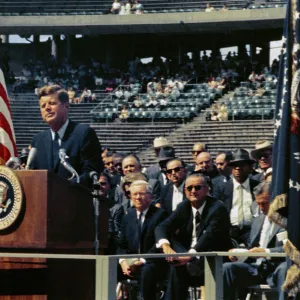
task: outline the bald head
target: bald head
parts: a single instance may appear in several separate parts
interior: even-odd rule
[[[204,143],[195,143],[193,146],[192,153],[194,161],[196,162],[196,159],[198,155],[202,152],[205,152],[206,151],[206,147]]]
[[[211,157],[209,153],[207,152],[202,152],[197,156],[196,160],[196,164],[195,171],[200,171],[205,174],[211,171],[212,171],[213,166]]]

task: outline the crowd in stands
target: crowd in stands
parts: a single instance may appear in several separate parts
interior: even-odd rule
[[[129,0],[125,3],[126,2],[119,2],[119,0],[114,0],[114,1],[110,10],[112,14],[126,15],[135,14],[143,14],[143,5],[138,1],[140,0],[136,0],[133,2],[130,0]]]
[[[270,203],[270,183],[272,179],[272,144],[267,141],[258,141],[249,152],[244,149],[238,149],[232,152],[219,152],[214,160],[205,145],[197,142],[191,150],[194,163],[187,166],[182,159],[176,155],[176,150],[165,137],[156,137],[153,142],[153,148],[158,162],[144,169],[137,155],[114,152],[110,149],[105,149],[102,154],[105,170],[99,177],[100,191],[110,200],[109,243],[108,254],[119,254],[162,253],[169,254],[186,252],[191,253],[206,251],[229,251],[233,254],[224,262],[224,299],[234,299],[237,292],[242,300],[250,285],[267,283],[277,288],[279,300],[287,299],[285,293],[280,289],[285,277],[287,268],[285,262],[279,259],[251,258],[251,252],[283,252],[283,239],[276,235],[285,231],[272,222],[268,215]],[[138,280],[142,299],[155,299],[156,295],[161,292],[165,295],[163,299],[187,299],[188,286],[203,286],[204,274],[204,260],[200,257],[180,257],[163,259],[129,259],[125,257],[119,260],[120,268],[117,279],[121,282],[125,282],[126,278]],[[249,253],[249,258],[244,262],[238,261],[234,254],[240,247]],[[118,299],[126,296],[126,288],[118,295]]]

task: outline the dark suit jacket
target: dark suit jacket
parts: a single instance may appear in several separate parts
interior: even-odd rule
[[[157,225],[161,223],[167,216],[166,211],[161,208],[158,208],[151,204],[147,213],[142,227],[141,238],[141,244],[140,253],[154,253],[158,251],[155,244],[155,238],[154,231]],[[120,241],[118,251],[117,249],[117,254],[137,254],[139,246],[136,242],[135,238],[137,225],[137,213],[135,208],[128,209],[128,214],[124,215],[122,224]]]
[[[200,228],[197,238],[197,242],[194,248],[197,252],[210,251],[226,251],[233,247],[230,239],[229,232],[230,222],[227,210],[223,203],[208,196],[206,198],[206,203],[201,217]],[[172,242],[172,238],[178,245],[178,243],[188,250],[191,248],[193,225],[193,214],[191,205],[189,201],[184,201],[178,205],[176,210],[163,222],[155,229],[155,234],[157,242],[161,239],[167,239]]]
[[[161,197],[161,189],[160,185],[158,181],[154,179],[149,179],[148,182],[151,186],[153,190],[152,195],[152,202],[153,204],[160,203]],[[120,186],[117,186],[115,190],[115,203],[124,205],[123,206],[125,211],[130,207],[130,201],[126,197]]]
[[[162,207],[163,208],[170,214],[172,213],[172,209],[173,191],[173,183],[170,182],[162,189],[161,200],[160,202]],[[183,192],[183,201],[187,199],[184,190]]]
[[[90,171],[95,171],[99,174],[103,169],[103,163],[101,159],[101,147],[95,131],[87,125],[79,124],[70,120],[65,132],[60,148],[64,148],[68,157],[67,162],[76,170],[80,177],[80,183],[91,187],[92,182],[89,176]],[[31,145],[37,149],[37,154],[33,163],[33,169],[43,169],[57,173],[61,177],[66,178],[70,178],[70,173],[57,161],[54,168],[52,166],[52,138],[50,128],[34,136]]]
[[[153,179],[158,180],[161,186],[162,189],[165,185],[163,177],[161,170],[161,169],[158,163],[150,165],[148,168],[147,168],[145,173],[146,175],[149,179]]]
[[[233,189],[233,182],[232,180],[230,181],[221,183],[215,186],[215,188],[213,194],[214,198],[215,198],[222,201],[225,205],[227,209],[228,212],[230,213],[232,207]],[[253,190],[259,183],[259,182],[250,178],[250,189],[252,196],[253,201],[255,201]]]
[[[115,204],[114,206],[110,208],[109,223],[108,229],[109,233],[117,233],[120,231],[121,227],[122,219],[124,214],[124,210],[123,206],[119,204]]]
[[[264,173],[259,173],[252,176],[253,181],[254,180],[258,180],[256,181],[262,182],[264,179]]]

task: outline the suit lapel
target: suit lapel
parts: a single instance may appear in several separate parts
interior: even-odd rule
[[[250,246],[251,248],[257,246],[259,242],[260,236],[262,229],[263,224],[265,219],[265,215],[261,215],[257,217],[256,217],[253,222],[251,236]]]
[[[47,130],[45,135],[44,138],[44,143],[46,151],[45,152],[47,157],[48,169],[48,170],[52,171],[53,159],[53,149],[52,140],[51,129]]]
[[[200,228],[197,233],[197,241],[199,237],[201,235],[204,229],[206,221],[208,217],[208,213],[210,209],[211,204],[209,200],[206,200],[206,202],[205,206],[201,215]]]
[[[231,208],[232,208],[233,196],[233,181],[229,181],[225,183],[225,189],[227,196],[224,200],[225,203],[224,203],[226,206],[228,211],[230,212]]]

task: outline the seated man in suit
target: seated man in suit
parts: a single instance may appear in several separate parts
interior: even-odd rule
[[[122,167],[123,175],[125,176],[130,173],[136,173],[141,172],[142,168],[141,164],[138,157],[132,154],[125,157],[122,162]],[[148,181],[150,185],[151,185],[153,190],[152,195],[152,200],[154,204],[159,204],[160,202],[161,193],[161,189],[159,181],[154,179],[149,179]],[[115,202],[121,204],[123,203],[124,197],[124,193],[119,185],[118,187],[117,185],[115,192]]]
[[[185,200],[186,200],[184,189],[185,181],[187,172],[185,168],[185,165],[183,161],[179,159],[174,159],[167,162],[166,169],[167,176],[170,182],[164,187],[162,191],[161,202],[161,206],[170,214],[176,209],[178,204]]]
[[[50,128],[34,136],[32,141],[31,146],[37,149],[37,153],[32,164],[32,169],[45,169],[56,173],[61,177],[68,179],[70,174],[60,162],[59,155],[59,149],[65,149],[67,156],[66,161],[76,170],[80,177],[80,183],[90,187],[92,186],[92,181],[89,176],[90,172],[95,171],[98,173],[103,170],[103,164],[100,157],[101,153],[101,147],[95,131],[87,125],[79,124],[68,119],[69,103],[69,97],[67,92],[60,85],[53,85],[51,86],[46,86],[40,89],[38,95],[41,114],[44,121],[48,124]]]
[[[233,159],[226,165],[232,167],[232,171],[233,179],[227,182],[224,182],[216,186],[213,192],[214,197],[224,203],[230,215],[231,226],[230,231],[230,236],[237,241],[238,245],[243,243],[247,246],[249,239],[253,215],[257,212],[252,210],[252,203],[255,199],[253,193],[254,187],[259,184],[259,182],[249,177],[252,170],[252,166],[254,162],[250,157],[248,152],[243,149],[238,149],[233,154]]]
[[[152,203],[152,187],[145,181],[138,180],[131,184],[130,189],[131,200],[133,201],[134,207],[128,209],[128,213],[124,216],[122,224],[120,242],[117,254],[135,254],[154,253],[158,252],[155,243],[155,238],[154,231],[157,225],[161,223],[166,218],[167,214],[163,209],[155,207]],[[130,277],[136,276],[140,274],[141,293],[144,300],[151,300],[156,299],[156,283],[157,283],[165,279],[168,267],[167,262],[163,259],[130,259],[120,259],[119,262],[121,266],[123,274]]]
[[[193,253],[207,251],[226,251],[232,247],[232,244],[229,235],[229,230],[230,222],[227,210],[223,203],[209,196],[209,188],[205,178],[201,175],[197,174],[192,174],[186,180],[185,191],[188,201],[181,202],[170,216],[156,228],[155,233],[157,243],[157,247],[162,249],[165,254],[171,254],[183,252]],[[179,300],[186,299],[188,286],[193,282],[199,286],[203,284],[204,276],[204,259],[200,257],[200,259],[186,256],[182,257],[170,257],[166,259],[170,262],[170,275],[165,299]]]
[[[267,174],[271,173],[272,171],[272,144],[268,141],[263,140],[265,141],[260,141],[255,144],[255,149],[251,151],[251,156],[257,161],[259,165],[259,169],[257,171],[260,172],[252,177],[252,178],[259,181],[263,181]]]
[[[206,145],[203,143],[195,143],[193,146],[192,151],[192,155],[194,164],[191,165],[187,165],[186,169],[187,169],[189,173],[192,173],[195,169],[196,160],[198,155],[202,152],[206,152]]]
[[[229,152],[220,152],[216,155],[215,164],[219,174],[219,176],[215,177],[213,180],[213,184],[218,182],[220,180],[224,182],[231,180],[232,170],[232,169],[228,164],[232,159],[232,153],[228,151]]]
[[[107,173],[102,172],[99,176],[98,182],[99,184],[99,195],[108,200],[109,208],[109,214],[108,227],[109,243],[106,255],[107,254],[115,254],[117,248],[119,243],[119,239],[121,224],[124,213],[124,207],[120,204],[115,204],[113,196],[110,192],[111,190],[111,179]]]
[[[272,279],[275,283],[279,292],[279,299],[284,300],[285,296],[281,289],[281,287],[285,279],[286,269],[284,263],[280,264],[283,260],[276,258],[269,259],[265,258],[249,258],[244,262],[237,262],[237,258],[233,254],[230,258],[232,262],[226,263],[223,265],[224,275],[224,299],[226,300],[233,299],[237,289],[242,289],[248,286],[266,283],[266,279]],[[259,216],[254,219],[251,226],[251,231],[249,243],[249,256],[253,253],[283,252],[283,243],[278,238],[277,234],[282,232],[285,230],[269,220],[267,215],[269,210],[270,202],[270,182],[263,182],[254,190],[257,204],[262,212]],[[235,251],[232,248],[231,252]]]
[[[173,147],[162,147],[159,152],[157,157],[158,161],[158,163],[150,166],[146,171],[146,175],[147,175],[149,179],[155,179],[159,181],[162,189],[168,182],[168,179],[166,175],[166,163],[170,160],[175,158],[175,151]]]

